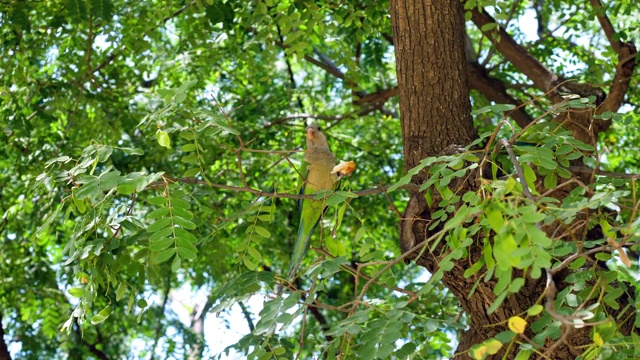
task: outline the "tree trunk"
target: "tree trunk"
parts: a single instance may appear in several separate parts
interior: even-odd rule
[[[466,58],[464,48],[464,25],[460,1],[446,0],[391,0],[391,15],[395,50],[406,169],[419,165],[420,160],[446,152],[448,148],[457,148],[471,142],[475,137],[472,120],[466,71]],[[424,238],[425,230],[420,228],[421,222],[411,221],[407,219],[430,219],[430,213],[422,194],[413,194],[404,214],[401,226],[401,250],[407,251]],[[465,283],[459,268],[444,274],[443,280],[466,306],[466,311],[477,307],[464,300],[464,290],[469,285],[456,286],[456,282]],[[471,344],[483,341],[481,332],[470,331],[461,342],[460,350],[466,350]],[[423,256],[415,261],[432,272],[437,269],[437,259]],[[418,183],[425,180],[418,175],[413,179]]]
[[[464,50],[464,25],[460,1],[440,0],[393,0],[391,4],[391,15],[396,56],[398,85],[399,89],[405,161],[407,168],[411,168],[417,165],[421,159],[438,154],[447,147],[454,144],[465,145],[473,141],[475,137],[471,115],[466,72],[466,60]]]

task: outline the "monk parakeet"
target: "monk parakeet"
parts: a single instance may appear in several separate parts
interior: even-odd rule
[[[301,194],[309,195],[321,191],[331,190],[336,187],[341,175],[339,172],[334,171],[335,162],[335,158],[330,150],[325,136],[322,132],[320,127],[316,125],[309,125],[306,130],[306,137],[307,147],[305,151],[303,165],[301,174],[306,175],[303,181],[303,186],[301,190]],[[303,199],[300,202],[301,213],[298,233],[291,259],[289,270],[289,279],[294,279],[300,265],[310,244],[310,239],[313,232],[320,220],[326,207],[323,200]]]

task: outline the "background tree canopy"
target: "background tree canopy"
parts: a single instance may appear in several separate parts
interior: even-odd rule
[[[638,190],[640,126],[636,46],[640,13],[634,1],[451,1],[447,0],[337,1],[212,0],[178,1],[75,0],[39,1],[4,0],[1,9],[0,165],[0,359],[219,358],[231,353],[250,358],[479,358],[495,356],[523,359],[638,358],[640,350],[638,303]],[[296,280],[285,276],[297,230],[301,161],[307,123],[320,122],[337,159],[356,161],[357,170],[336,192],[318,195],[329,207]],[[223,329],[205,327],[205,319],[240,308],[249,331],[223,353],[213,353],[204,341],[205,332],[223,334]],[[264,301],[258,309],[244,304],[255,293]],[[177,308],[188,309],[189,320],[179,318]]]

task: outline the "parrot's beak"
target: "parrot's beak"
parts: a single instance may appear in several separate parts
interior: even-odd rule
[[[315,129],[312,127],[308,127],[306,130],[307,134],[307,138],[310,140],[314,140],[316,133]]]

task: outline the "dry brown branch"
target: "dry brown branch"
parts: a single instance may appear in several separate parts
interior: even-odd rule
[[[614,77],[607,97],[597,110],[598,114],[608,111],[616,112],[622,104],[625,95],[629,87],[632,75],[635,69],[635,59],[637,55],[636,45],[631,42],[624,43],[613,38],[616,32],[604,9],[600,0],[589,0],[596,14],[596,16],[611,46],[618,56],[618,63]]]

